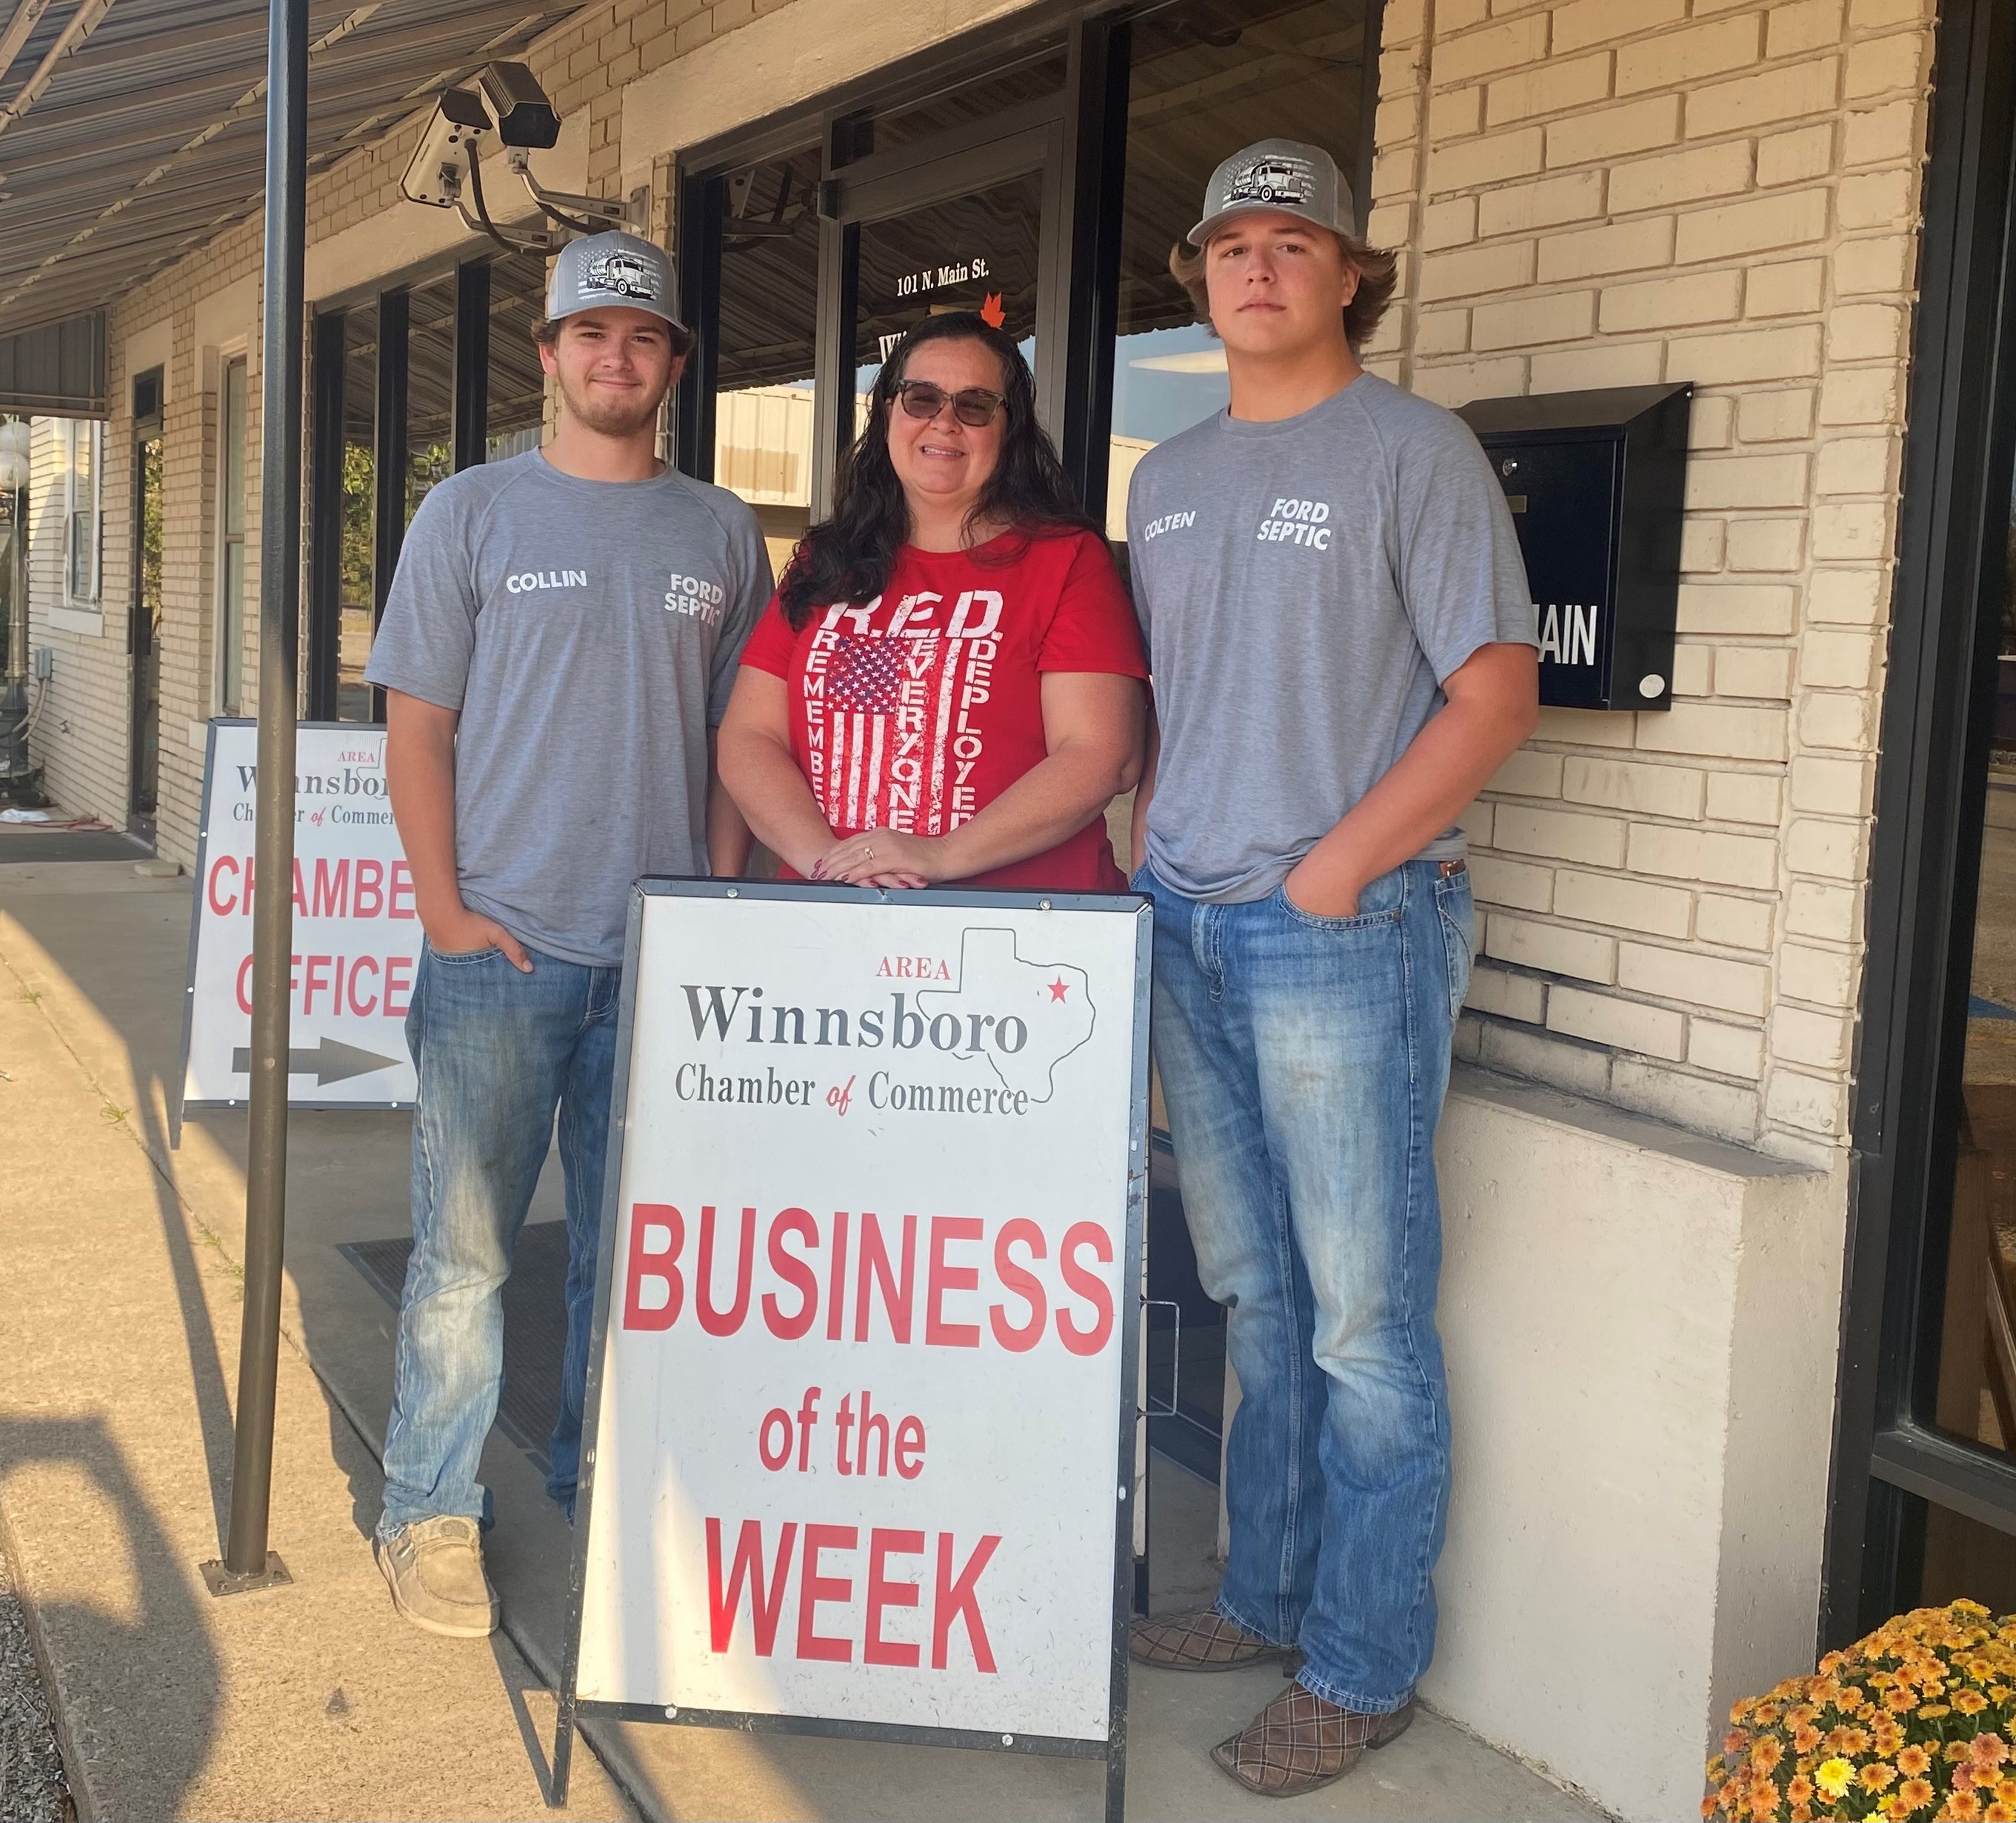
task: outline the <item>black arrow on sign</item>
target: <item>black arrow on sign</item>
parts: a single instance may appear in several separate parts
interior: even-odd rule
[[[395,1066],[398,1058],[378,1055],[325,1037],[316,1049],[294,1049],[289,1054],[289,1074],[314,1075],[318,1086]],[[234,1073],[250,1075],[254,1055],[250,1047],[237,1047],[232,1053]]]

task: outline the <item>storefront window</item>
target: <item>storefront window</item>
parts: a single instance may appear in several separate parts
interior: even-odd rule
[[[242,712],[246,567],[246,505],[247,361],[239,356],[225,362],[221,375],[218,511],[219,533],[219,603],[217,620],[217,709],[221,715],[236,715]]]
[[[1359,165],[1363,63],[1366,54],[1366,0],[1315,0],[1308,4],[1244,10],[1208,0],[1193,0],[1140,18],[1134,25],[1107,510],[1108,536],[1124,542],[1128,489],[1135,464],[1155,444],[1224,408],[1229,397],[1223,352],[1167,268],[1171,249],[1195,223],[1210,172],[1228,154],[1261,137],[1287,137],[1323,146],[1351,181]]]
[[[541,255],[520,253],[502,258],[491,264],[485,441],[485,461],[500,461],[540,446],[544,417],[545,378],[536,345],[530,337],[532,325],[544,317],[546,263]]]
[[[408,419],[405,512],[408,525],[427,493],[454,469],[455,335],[457,283],[452,272],[411,290],[408,349]]]
[[[378,312],[373,304],[345,312],[344,329],[342,470],[340,539],[337,719],[362,722],[372,719],[372,691],[363,679],[374,625],[374,546],[376,477],[375,423],[378,367]]]
[[[851,150],[856,157],[913,144],[969,121],[988,119],[1028,103],[1061,94],[1066,75],[1066,53],[1060,45],[1032,48],[981,77],[952,85],[916,100],[903,100],[854,123]]]

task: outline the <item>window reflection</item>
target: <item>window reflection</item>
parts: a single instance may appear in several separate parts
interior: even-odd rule
[[[337,719],[362,722],[372,720],[373,692],[363,679],[375,623],[374,557],[376,469],[375,424],[380,349],[378,308],[373,304],[345,312],[343,380],[343,465],[340,529]]]
[[[454,272],[413,288],[409,295],[408,357],[408,423],[405,513],[409,526],[423,499],[435,484],[453,472],[453,413],[455,386],[455,340],[457,281]]]
[[[545,376],[531,327],[545,315],[545,261],[542,255],[520,253],[499,258],[491,265],[485,428],[485,461],[497,462],[541,446],[545,406]]]

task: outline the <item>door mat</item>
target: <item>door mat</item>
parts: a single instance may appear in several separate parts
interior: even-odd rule
[[[497,1421],[506,1436],[545,1472],[547,1444],[559,1416],[560,1374],[566,1324],[564,1284],[567,1260],[567,1225],[563,1220],[527,1224],[520,1231],[511,1274],[503,1289],[504,1372]],[[413,1243],[409,1235],[374,1241],[339,1244],[338,1249],[396,1310]]]

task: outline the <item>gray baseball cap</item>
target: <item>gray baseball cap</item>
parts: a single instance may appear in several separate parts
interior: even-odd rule
[[[642,238],[620,231],[610,231],[568,241],[560,250],[549,279],[546,302],[546,318],[553,322],[592,308],[622,306],[641,309],[683,329],[676,310],[677,284],[673,262],[663,250]]]
[[[1350,189],[1330,154],[1318,146],[1283,139],[1270,139],[1248,146],[1219,164],[1207,187],[1204,217],[1186,237],[1192,246],[1201,248],[1226,222],[1240,214],[1262,211],[1286,212],[1342,235],[1356,234],[1355,207]]]

